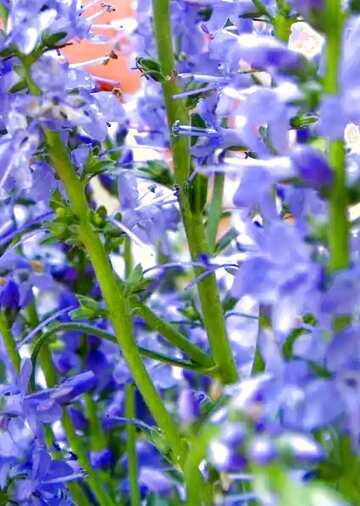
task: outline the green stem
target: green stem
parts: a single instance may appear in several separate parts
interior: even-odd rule
[[[21,361],[21,358],[17,348],[15,339],[8,324],[6,317],[3,313],[0,313],[0,332],[2,335],[5,347],[8,354],[10,360],[16,372],[19,373]]]
[[[165,407],[162,400],[153,383],[142,361],[140,353],[136,345],[129,305],[126,299],[123,288],[119,283],[113,270],[103,245],[98,235],[92,227],[90,220],[90,209],[85,194],[83,184],[77,175],[71,163],[68,152],[58,133],[47,130],[45,134],[52,163],[58,176],[65,186],[72,210],[78,219],[79,239],[85,247],[94,269],[120,347],[139,390],[158,425],[163,432],[172,450],[174,459],[180,464],[184,461],[184,447],[177,427]]]
[[[268,10],[264,3],[260,0],[252,0],[252,2],[260,15],[264,15],[266,17],[270,20],[273,20],[273,17]]]
[[[153,311],[140,301],[137,297],[131,296],[129,299],[129,303],[133,311],[144,320],[147,325],[153,330],[158,332],[172,344],[184,352],[195,362],[206,367],[213,367],[214,364],[211,358],[197,346],[193,344],[171,324],[156,315]]]
[[[346,171],[345,148],[343,140],[335,140],[329,142],[328,156],[334,175],[334,181],[330,197],[329,208],[329,247],[330,251],[329,270],[334,271],[343,269],[347,267],[349,263],[349,234],[348,211],[348,200],[346,186]],[[326,63],[326,73],[324,79],[324,88],[326,93],[335,95],[339,93],[339,81],[338,77],[340,68],[340,62],[342,47],[342,38],[344,19],[344,14],[341,8],[341,0],[327,0],[325,13],[327,30]]]
[[[223,173],[216,173],[214,177],[213,195],[208,214],[208,222],[207,231],[209,247],[210,251],[213,252],[215,248],[218,229],[222,214],[222,204],[225,178]]]
[[[204,427],[193,439],[191,449],[188,454],[185,464],[184,472],[184,476],[187,487],[187,495],[186,506],[213,506],[213,501],[212,484],[203,482],[199,469],[201,462],[205,459],[209,443],[215,436],[218,432],[218,428],[214,426]]]
[[[68,412],[66,408],[64,408],[62,421],[68,442],[70,446],[76,455],[81,466],[85,470],[87,474],[86,480],[93,493],[101,506],[114,506],[113,501],[107,495],[97,475],[91,466],[88,460],[82,445],[82,439],[77,435]]]
[[[126,424],[127,437],[126,446],[127,446],[128,466],[128,476],[130,487],[130,502],[131,506],[140,506],[141,498],[138,480],[138,463],[136,447],[136,427],[132,424]],[[125,389],[125,418],[132,419],[136,418],[135,407],[135,384],[126,384]]]
[[[266,306],[263,305],[259,305],[258,329],[256,338],[255,351],[253,363],[251,369],[251,377],[264,371],[265,367],[264,361],[261,354],[260,347],[260,341],[262,333],[269,327],[269,321],[267,316],[268,312]]]
[[[38,338],[33,347],[32,355],[33,369],[33,373],[32,384],[34,380],[35,367],[38,355],[41,353],[43,347],[52,336],[59,332],[72,330],[81,332],[88,335],[96,335],[101,338],[105,339],[116,344],[118,343],[116,336],[102,329],[81,323],[71,322],[64,322],[51,327]],[[140,353],[145,357],[178,367],[195,371],[200,374],[211,376],[216,374],[216,369],[213,367],[203,368],[196,363],[186,361],[179,359],[173,358],[161,353],[152,351],[142,347],[138,347]],[[51,370],[49,373],[45,370],[45,376],[51,378]],[[50,360],[46,360],[43,366]]]
[[[45,342],[39,351],[39,356],[41,365],[45,378],[47,385],[51,387],[57,385],[57,372],[53,364],[52,355],[47,342]],[[29,322],[32,328],[38,327],[39,322],[39,318],[34,299],[26,310]],[[32,388],[35,389],[35,368],[33,363],[33,370],[32,374],[34,381],[31,381]]]
[[[181,212],[191,256],[193,261],[198,261],[201,255],[209,255],[209,248],[203,222],[202,211],[192,211],[189,198],[187,180],[191,172],[191,159],[189,149],[189,138],[183,136],[175,137],[172,133],[172,127],[177,120],[182,124],[189,124],[189,117],[184,102],[180,100],[175,100],[171,97],[180,91],[176,82],[176,73],[172,42],[172,34],[170,20],[170,9],[169,0],[153,0],[153,13],[154,29],[161,72],[164,77],[162,84],[163,94],[167,112],[167,117],[171,143],[173,161],[176,181],[179,188],[179,199]],[[202,279],[197,285],[204,321],[214,360],[218,368],[220,377],[224,383],[231,383],[236,381],[238,377],[236,366],[226,333],[224,317],[215,276],[212,274]],[[204,269],[195,269],[195,275],[199,276]]]
[[[114,506],[113,502],[106,494],[99,479],[92,468],[81,443],[81,439],[77,436],[70,417],[66,408],[64,408],[63,411],[62,422],[69,445],[77,456],[80,464],[87,473],[86,481],[96,498],[100,506]],[[44,354],[41,357],[41,364],[46,380],[48,387],[54,387],[57,383],[57,374],[54,366],[49,348],[46,348],[48,353],[45,360]]]
[[[107,444],[105,436],[103,432],[101,421],[97,414],[97,408],[96,403],[93,398],[91,394],[88,393],[83,396],[85,397],[86,415],[89,422],[90,442],[90,446],[93,451],[97,451],[101,450],[105,448]]]
[[[71,493],[72,498],[76,506],[89,506],[89,500],[87,496],[79,483],[73,482],[71,482],[67,484],[67,486]]]

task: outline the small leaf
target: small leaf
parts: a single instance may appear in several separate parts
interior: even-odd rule
[[[27,88],[27,83],[25,79],[23,79],[19,81],[9,89],[9,92],[12,93],[16,93],[21,91]]]
[[[67,32],[57,32],[59,33],[51,34],[45,34],[43,37],[43,44],[48,47],[53,47],[58,45],[58,43],[62,41],[67,36]]]
[[[238,232],[235,228],[231,228],[218,240],[215,246],[214,252],[214,256],[220,253],[227,248],[234,239],[238,236]]]

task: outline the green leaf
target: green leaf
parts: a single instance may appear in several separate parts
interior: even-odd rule
[[[68,207],[59,190],[57,188],[53,193],[50,200],[50,206],[53,211],[56,212],[57,209],[62,207],[66,208]]]
[[[207,201],[208,182],[208,178],[203,174],[198,173],[193,179],[191,183],[188,187],[188,192],[191,211],[195,214],[202,213]]]
[[[238,231],[234,228],[230,228],[217,242],[215,246],[214,252],[214,256],[218,255],[220,253],[225,250],[238,235]]]
[[[194,114],[191,114],[191,126],[193,127],[206,128],[206,123],[200,115],[201,114],[196,113],[192,113]],[[198,140],[198,137],[194,136],[195,137],[191,137],[191,146],[195,145]]]
[[[145,279],[143,271],[141,264],[137,264],[130,274],[125,282],[125,287],[127,295],[137,293],[144,290],[152,281],[152,279]]]
[[[148,76],[157,81],[162,83],[165,79],[161,71],[159,63],[154,60],[146,58],[138,57],[136,60],[136,66],[143,76]]]
[[[301,327],[293,330],[288,336],[284,342],[282,348],[282,353],[285,359],[290,361],[293,357],[293,346],[298,337],[302,336],[301,335],[309,333],[310,332],[306,329]]]
[[[27,88],[27,83],[25,79],[22,79],[19,81],[10,88],[9,91],[11,93],[16,93],[21,91]]]
[[[43,44],[48,47],[52,48],[58,45],[58,43],[62,41],[67,36],[67,32],[57,32],[59,33],[51,34],[44,34],[43,39]]]
[[[82,320],[87,319],[92,320],[106,315],[106,311],[100,306],[99,302],[89,297],[79,294],[78,293],[77,297],[79,301],[80,307],[70,312],[71,318],[77,320]]]
[[[127,284],[131,285],[135,285],[142,281],[143,277],[143,269],[141,264],[137,264],[128,277],[127,282]]]
[[[138,170],[142,172],[153,181],[159,184],[169,187],[173,186],[174,182],[174,178],[171,172],[167,163],[163,161],[159,160],[149,160],[145,167],[140,167]]]
[[[200,92],[193,95],[187,96],[186,101],[186,108],[190,110],[195,109],[200,99],[206,97],[210,94],[214,92],[214,90],[210,90],[205,92],[199,91]],[[208,85],[209,84],[204,82],[202,83],[197,83],[193,82],[195,83],[190,83],[185,89],[185,91],[190,91],[195,90],[198,88],[202,88]]]

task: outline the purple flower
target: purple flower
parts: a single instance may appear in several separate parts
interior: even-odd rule
[[[72,377],[66,380],[54,390],[51,394],[51,398],[56,400],[59,403],[67,403],[76,397],[89,390],[93,388],[96,384],[96,379],[95,374],[91,371],[87,371]]]
[[[160,470],[156,469],[152,467],[141,466],[139,477],[139,483],[147,488],[151,491],[165,496],[169,494],[173,488],[173,484],[166,474]]]
[[[30,4],[25,0],[19,0],[10,4],[10,9],[8,21],[6,26],[7,44],[15,44],[21,52],[28,55],[33,51],[44,35],[63,34],[63,36],[58,40],[64,43],[75,37],[79,37],[83,38],[89,34],[90,24],[81,14],[81,10],[78,3],[74,1],[57,2],[56,0],[47,1],[43,0],[35,0]]]
[[[249,457],[251,461],[258,465],[265,465],[274,460],[278,454],[276,446],[270,437],[262,436],[256,436],[250,445],[249,453]]]
[[[188,425],[194,422],[199,414],[199,404],[192,390],[188,388],[183,388],[180,393],[178,401],[178,410],[179,416],[182,422],[186,425]]]
[[[45,449],[39,448],[33,455],[31,475],[30,479],[21,479],[16,481],[14,499],[25,505],[31,505],[36,503],[41,504],[37,501],[54,500],[60,501],[57,503],[65,506],[68,502],[62,502],[61,497],[67,494],[64,484],[68,481],[72,481],[82,477],[81,473],[76,473],[72,467],[63,461],[57,460],[52,460],[49,454]]]
[[[6,282],[6,283],[0,290],[0,310],[3,311],[17,312],[20,307],[20,295],[18,286],[16,282],[10,278]]]
[[[302,462],[312,462],[320,460],[325,456],[324,451],[320,444],[312,438],[303,434],[297,434],[285,433],[277,439],[277,443],[279,450],[285,454],[293,456],[296,459]]]
[[[331,185],[333,178],[333,173],[325,157],[317,150],[309,146],[302,145],[294,149],[291,153],[291,160],[295,169],[303,180],[305,184],[318,188]]]
[[[113,456],[111,450],[107,448],[98,451],[94,451],[90,452],[90,460],[91,464],[94,468],[95,469],[103,469],[108,467],[112,465],[113,461]]]

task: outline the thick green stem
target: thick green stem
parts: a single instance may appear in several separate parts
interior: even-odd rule
[[[4,344],[10,360],[17,374],[20,370],[21,358],[17,349],[16,342],[4,314],[0,312],[0,332],[3,338]]]
[[[329,146],[328,153],[329,161],[334,173],[334,181],[330,196],[329,207],[329,230],[328,234],[330,254],[329,267],[331,271],[335,271],[343,269],[347,267],[349,263],[349,234],[348,211],[348,202],[346,186],[346,170],[345,149],[343,140],[335,140],[329,142]],[[324,88],[326,93],[335,95],[339,93],[339,78],[340,62],[342,47],[342,38],[344,19],[344,14],[341,7],[341,0],[327,0],[325,13],[327,30],[326,63],[326,73],[324,79]]]
[[[136,445],[136,427],[132,424],[127,424],[126,428],[127,434],[127,441],[126,441],[128,461],[128,476],[130,488],[130,500],[131,506],[140,506],[141,498],[138,480],[138,463]],[[136,418],[135,407],[135,384],[127,384],[125,388],[125,418],[132,419]]]
[[[184,447],[177,427],[167,411],[159,394],[154,386],[148,373],[142,361],[140,353],[136,345],[131,316],[131,309],[125,296],[124,292],[115,275],[103,245],[98,235],[92,227],[90,220],[90,209],[86,199],[83,184],[78,177],[72,165],[67,151],[58,133],[47,131],[45,133],[52,162],[58,176],[64,184],[69,198],[71,207],[78,220],[79,239],[85,247],[92,264],[103,295],[116,336],[124,357],[131,371],[135,382],[156,422],[164,434],[172,450],[174,459],[181,465],[184,458]]]
[[[199,469],[200,464],[206,457],[207,450],[210,442],[217,434],[218,430],[216,426],[205,427],[192,439],[192,445],[187,457],[184,470],[184,476],[187,487],[187,491],[186,506],[212,506],[214,502],[212,495],[212,484],[203,482]]]
[[[209,248],[201,211],[195,211],[191,209],[187,185],[187,180],[191,172],[191,159],[189,149],[189,138],[182,136],[177,137],[172,134],[172,127],[177,120],[182,124],[189,124],[189,116],[183,101],[172,99],[173,95],[180,91],[176,82],[176,74],[172,42],[172,34],[170,20],[170,9],[169,0],[153,0],[153,18],[155,35],[161,72],[164,77],[162,87],[167,113],[167,117],[170,136],[175,176],[179,189],[179,198],[182,216],[192,259],[198,262],[200,255],[209,255]],[[224,317],[215,276],[211,274],[197,284],[203,316],[214,360],[218,368],[220,377],[224,383],[231,383],[236,381],[238,377],[237,370],[226,333]],[[204,271],[196,268],[195,273],[197,277]]]

